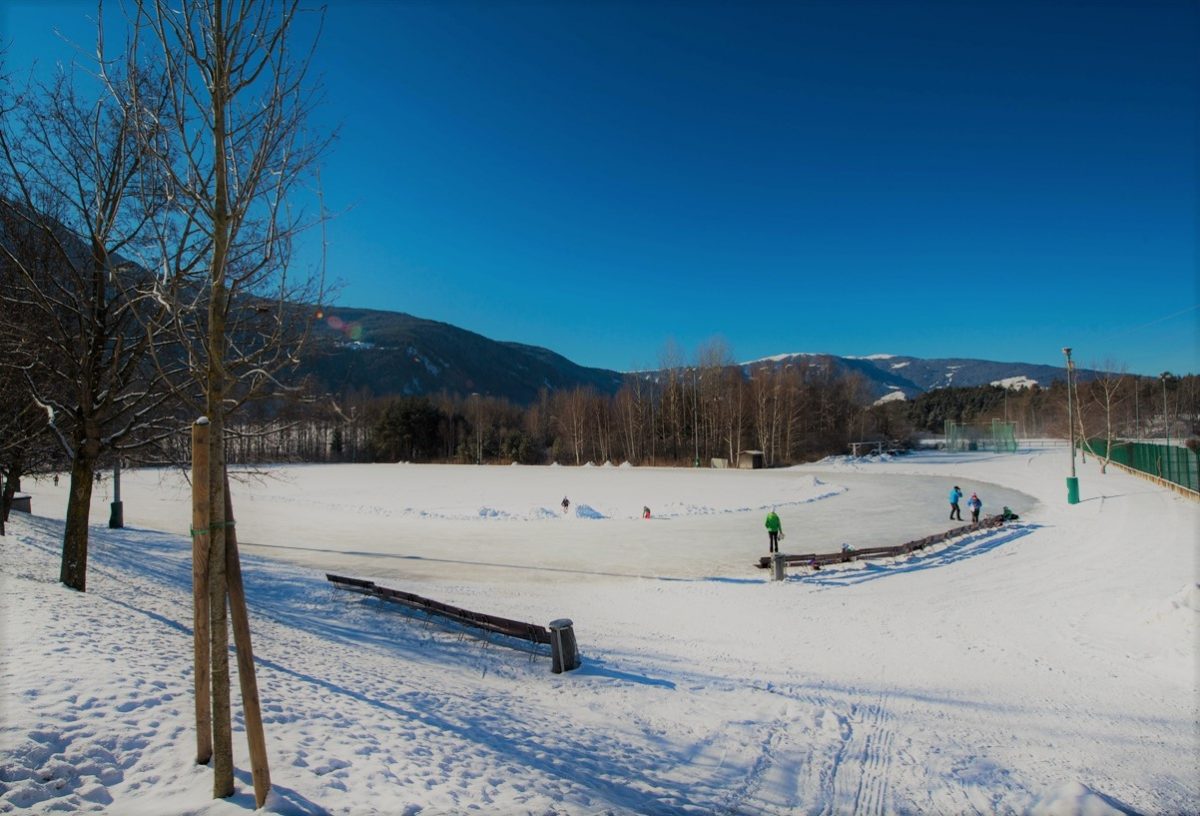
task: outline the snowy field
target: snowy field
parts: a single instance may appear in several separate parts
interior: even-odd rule
[[[1080,463],[1082,503],[1065,504],[1066,450],[1052,448],[1009,455],[923,453],[884,461],[833,461],[789,470],[752,472],[614,467],[306,466],[244,476],[233,486],[274,784],[268,812],[369,814],[1200,813],[1200,722],[1197,715],[1198,544],[1200,506],[1139,479]],[[0,811],[229,815],[254,809],[245,744],[235,695],[237,795],[213,803],[210,770],[193,765],[188,488],[171,472],[139,471],[122,475],[126,531],[107,530],[109,480],[97,488],[88,593],[77,594],[56,583],[66,483],[26,482],[37,516],[14,515],[0,549]],[[554,676],[546,656],[435,625],[327,585],[327,569],[480,611],[535,622],[572,617],[582,656],[581,669]],[[1008,504],[1021,521],[910,556],[792,575],[778,584],[752,565],[767,551],[763,515],[776,507],[791,552],[895,544],[949,528],[945,495],[952,484],[981,494],[986,515]]]

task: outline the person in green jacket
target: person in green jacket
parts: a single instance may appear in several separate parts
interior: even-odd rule
[[[768,531],[770,552],[774,553],[778,552],[778,543],[781,531],[781,521],[774,509],[771,509],[766,517],[765,526]]]

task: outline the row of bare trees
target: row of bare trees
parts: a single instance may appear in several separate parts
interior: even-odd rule
[[[988,386],[936,389],[913,400],[869,404],[862,381],[837,375],[829,358],[812,358],[797,364],[684,366],[632,376],[614,396],[584,388],[542,393],[532,405],[520,406],[498,398],[441,394],[424,397],[374,398],[365,393],[348,394],[337,400],[308,398],[283,406],[270,416],[233,427],[229,442],[230,457],[244,463],[295,461],[315,462],[412,461],[549,463],[624,462],[667,465],[699,463],[708,466],[715,457],[735,462],[741,450],[761,450],[770,465],[787,465],[845,451],[850,441],[877,441],[904,444],[919,436],[941,433],[946,420],[986,425],[994,418],[1014,423],[1018,437],[1068,437],[1066,380],[1017,390]],[[1172,438],[1179,442],[1195,436],[1200,415],[1200,380],[1195,375],[1149,378],[1112,372],[1076,385],[1075,432],[1081,438]]]
[[[735,463],[743,450],[761,450],[768,466],[798,462],[842,450],[854,431],[853,426],[866,398],[862,382],[855,376],[838,376],[829,359],[815,358],[800,364],[762,364],[745,371],[739,367],[720,363],[673,368],[632,378],[613,398],[582,389],[545,396],[536,415],[548,417],[547,446],[554,461],[578,464],[588,461],[629,461],[636,464],[708,464],[715,458]]]
[[[233,426],[229,439],[230,456],[240,462],[383,460],[546,463],[629,462],[636,464],[710,464],[714,458],[735,463],[743,450],[761,450],[768,465],[790,464],[844,450],[848,441],[864,431],[865,387],[855,375],[841,376],[828,358],[814,358],[801,364],[760,364],[747,371],[736,365],[680,366],[632,376],[614,396],[586,388],[542,392],[534,403],[525,407],[489,396],[440,394],[426,397],[374,398],[360,394],[338,399],[307,399],[283,405],[274,416],[252,419]]]

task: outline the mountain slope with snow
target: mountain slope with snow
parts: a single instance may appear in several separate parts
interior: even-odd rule
[[[656,372],[623,372],[581,366],[548,349],[519,343],[498,341],[446,323],[383,310],[329,307],[320,311],[313,333],[314,343],[306,353],[299,373],[313,377],[318,392],[338,394],[362,390],[379,396],[454,393],[465,396],[474,393],[507,398],[519,404],[535,403],[542,388],[550,391],[589,387],[603,394],[613,394],[632,376],[654,376]],[[862,377],[874,399],[898,390],[910,398],[932,389],[951,386],[976,386],[1005,381],[1046,386],[1065,377],[1065,368],[1027,363],[950,358],[930,359],[878,353],[864,357],[795,353],[774,355],[738,365],[744,370],[760,365],[829,365],[835,374],[856,373]],[[1097,373],[1080,367],[1076,372],[1082,382],[1093,378]]]

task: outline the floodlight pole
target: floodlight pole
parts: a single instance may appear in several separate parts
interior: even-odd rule
[[[477,446],[477,465],[481,465],[482,444],[481,433],[482,435],[481,420],[481,398],[479,393],[474,392],[470,395],[475,399],[476,405],[476,424]]]
[[[694,414],[693,418],[694,422],[693,432],[694,444],[694,467],[699,467],[700,460],[699,459],[698,438],[699,434],[698,413],[698,382],[696,369],[693,369],[693,398]]]
[[[1071,359],[1072,348],[1065,346],[1062,350],[1066,358],[1069,437],[1071,460],[1071,468],[1070,475],[1067,479],[1068,504],[1075,504],[1079,502],[1078,483],[1076,475],[1074,426],[1072,393],[1073,363]]]
[[[1166,477],[1170,481],[1171,473],[1170,432],[1170,424],[1168,416],[1167,385],[1167,380],[1169,376],[1169,372],[1163,372],[1160,377],[1162,383],[1164,410],[1164,425],[1166,445],[1165,451],[1166,463]]]
[[[116,456],[114,461],[113,480],[114,488],[113,499],[110,505],[110,516],[108,526],[113,529],[121,529],[124,527],[123,522],[123,505],[120,490],[121,468],[120,456]]]

